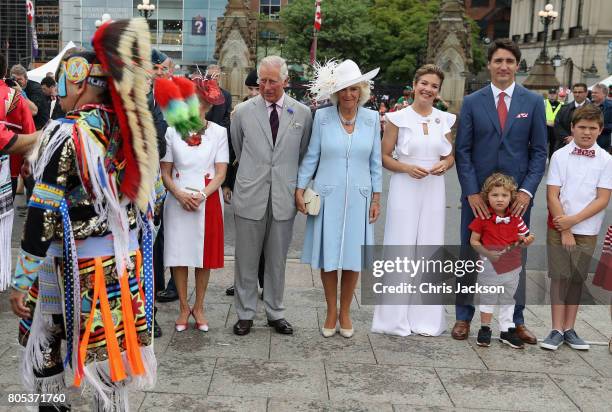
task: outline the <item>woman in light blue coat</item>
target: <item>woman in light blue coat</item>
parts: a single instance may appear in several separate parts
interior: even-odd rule
[[[310,91],[319,99],[329,97],[333,105],[316,111],[309,148],[299,168],[296,195],[296,207],[305,214],[304,192],[314,175],[313,190],[320,195],[321,205],[318,215],[308,216],[302,257],[302,261],[320,270],[327,303],[327,316],[321,332],[326,338],[336,334],[336,326],[339,320],[341,335],[348,338],[354,333],[350,316],[350,305],[361,267],[361,246],[373,244],[373,225],[380,213],[380,196],[382,189],[382,175],[379,113],[361,107],[370,97],[369,80],[379,73],[376,69],[364,75],[353,61],[347,60],[339,64],[332,62],[317,68],[317,74]],[[338,270],[342,271],[339,313],[337,306]]]

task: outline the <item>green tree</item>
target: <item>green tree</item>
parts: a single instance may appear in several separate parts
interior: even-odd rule
[[[427,52],[427,35],[429,22],[434,19],[439,11],[440,0],[376,0],[370,11],[370,18],[377,41],[379,56],[378,60],[383,71],[382,79],[392,83],[410,81],[417,67],[425,63]]]
[[[370,11],[371,22],[378,41],[376,46],[379,51],[379,59],[382,69],[382,79],[392,83],[409,82],[412,78],[417,68],[426,62],[429,23],[438,16],[440,8],[440,0],[376,0]],[[477,25],[474,21],[468,18],[472,37],[472,53],[474,62],[471,69],[476,72],[486,63]]]
[[[369,16],[369,10],[374,0],[324,0],[321,5],[323,18],[322,29],[318,36],[317,61],[323,61],[333,58],[341,60],[353,59],[364,71],[376,63],[371,63],[373,50],[371,46],[373,39]],[[294,0],[281,11],[281,20],[286,28],[287,37],[283,52],[290,61],[302,63],[309,61],[310,51],[312,40],[315,8],[313,0]]]
[[[387,83],[403,83],[410,82],[417,68],[425,62],[427,54],[428,28],[430,22],[437,17],[440,9],[440,0],[323,0],[322,4],[323,24],[318,39],[317,61],[324,61],[331,58],[342,59],[352,58],[364,71],[380,66],[381,74],[377,77]],[[281,11],[281,19],[288,35],[283,51],[290,61],[300,63],[308,62],[313,32],[314,0],[294,0]],[[471,20],[472,42],[474,62],[472,70],[477,71],[486,63],[477,25]]]

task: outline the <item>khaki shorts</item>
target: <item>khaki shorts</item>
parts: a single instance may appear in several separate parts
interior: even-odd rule
[[[574,251],[569,252],[562,246],[561,237],[561,233],[554,229],[548,228],[547,237],[548,272],[551,279],[566,279],[576,283],[580,283],[586,280],[597,241],[597,235],[574,235],[576,246]]]

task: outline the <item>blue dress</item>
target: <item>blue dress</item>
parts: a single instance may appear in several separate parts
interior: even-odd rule
[[[373,244],[373,225],[369,223],[369,211],[372,192],[382,192],[382,167],[379,113],[368,109],[359,108],[353,133],[349,135],[342,127],[336,105],[316,110],[311,138],[307,152],[299,168],[297,187],[305,189],[314,175],[313,190],[321,195],[321,207],[318,216],[308,216],[306,226],[302,258],[302,262],[311,264],[312,268],[330,271],[340,269],[361,271],[361,246]]]

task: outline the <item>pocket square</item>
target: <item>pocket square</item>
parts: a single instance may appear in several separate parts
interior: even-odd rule
[[[529,114],[527,113],[521,113],[517,114],[516,118],[528,118]]]

